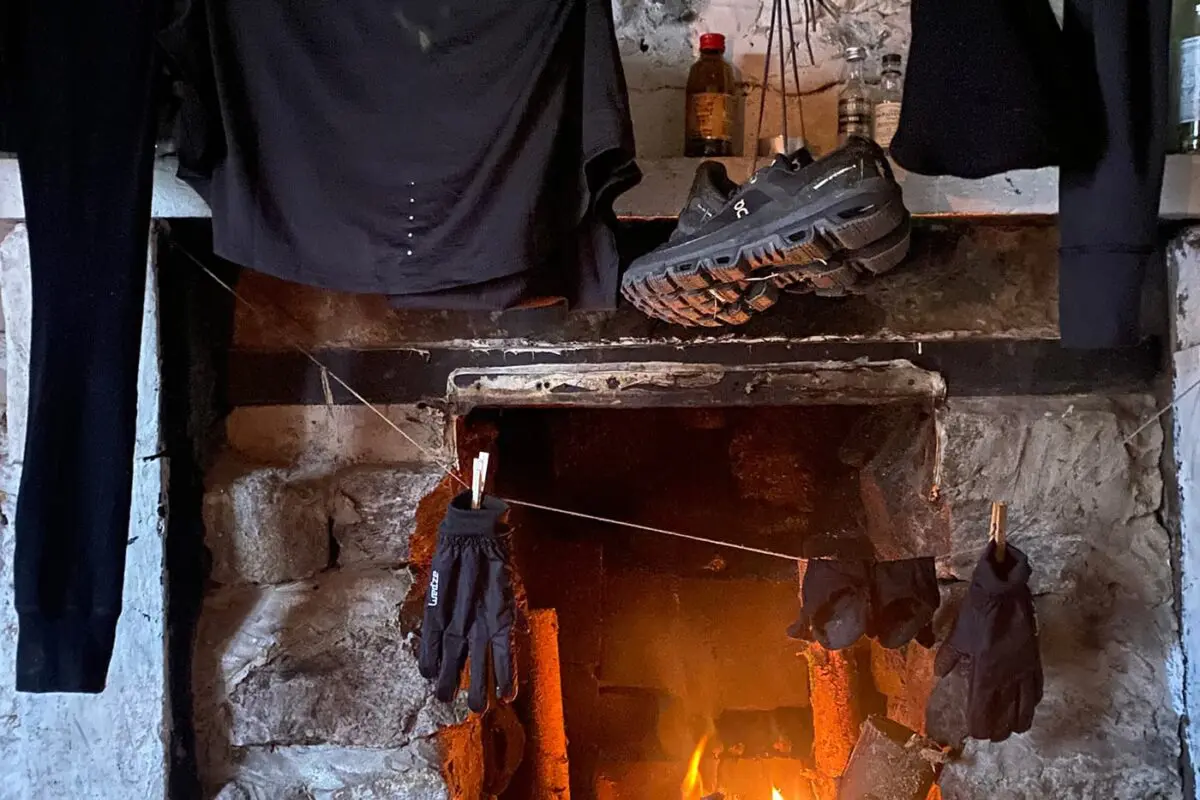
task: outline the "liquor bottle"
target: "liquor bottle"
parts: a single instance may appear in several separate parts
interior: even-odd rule
[[[1200,152],[1200,3],[1190,2],[1176,3],[1174,24],[1176,45],[1174,62],[1177,85],[1177,108],[1175,138],[1174,143],[1180,152]]]
[[[722,34],[707,33],[700,36],[700,57],[690,69],[686,90],[686,120],[685,155],[689,157],[716,157],[733,155],[735,79],[732,67],[724,60],[725,38]]]
[[[844,144],[852,135],[870,139],[872,134],[873,120],[873,108],[871,100],[871,92],[865,80],[865,68],[866,48],[853,46],[845,49],[844,56],[846,64],[844,80],[838,101],[838,127],[839,143]]]
[[[901,72],[901,55],[890,52],[882,57],[882,76],[879,92],[879,98],[874,107],[874,137],[877,144],[887,152],[896,132],[900,116],[903,91],[903,80]]]

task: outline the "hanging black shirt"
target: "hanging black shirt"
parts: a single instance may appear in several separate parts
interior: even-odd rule
[[[552,287],[586,307],[610,306],[616,300],[617,260],[612,234],[611,197],[636,182],[631,125],[609,0],[394,0],[340,0],[336,3],[209,0],[203,19],[208,60],[195,57],[196,37],[185,37],[190,53],[171,46],[203,99],[205,84],[214,86],[219,136],[184,136],[204,143],[203,152],[182,153],[185,168],[199,162],[213,216],[215,251],[232,261],[276,276],[331,289],[392,294],[401,305],[431,307],[501,307],[517,300],[527,286]]]

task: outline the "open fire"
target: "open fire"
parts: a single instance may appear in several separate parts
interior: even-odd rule
[[[681,800],[767,800],[768,792],[770,800],[811,800],[813,795],[796,785],[794,793],[786,794],[779,789],[772,778],[760,774],[748,776],[744,770],[731,771],[729,777],[723,780],[719,760],[709,749],[712,738],[707,735],[702,737],[689,759],[687,770],[681,786]],[[710,780],[705,780],[705,774],[712,776]]]

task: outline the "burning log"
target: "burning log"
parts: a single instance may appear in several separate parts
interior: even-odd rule
[[[900,724],[882,717],[872,716],[865,723],[840,784],[839,800],[926,800],[936,777],[934,762],[940,760],[943,751],[937,744]]]
[[[570,800],[569,766],[562,695],[561,665],[558,644],[558,619],[555,610],[530,610],[528,620],[532,659],[532,671],[530,683],[533,692],[531,700],[532,721],[531,732],[535,795],[536,800]]]
[[[808,664],[813,731],[813,761],[816,771],[822,777],[816,781],[820,797],[833,797],[832,788],[845,769],[859,735],[858,731],[862,718],[856,699],[856,689],[859,678],[856,658],[857,646],[843,651],[827,651],[818,644],[810,642],[802,652]],[[802,586],[807,562],[799,562],[799,578]]]

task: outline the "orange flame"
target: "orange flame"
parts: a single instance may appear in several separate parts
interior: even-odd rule
[[[702,797],[705,793],[700,772],[700,764],[708,738],[706,734],[699,742],[689,760],[688,768],[684,779],[681,785],[681,794],[682,800],[693,800]]]
[[[778,789],[773,787],[772,790],[772,800],[784,800],[782,793]]]

